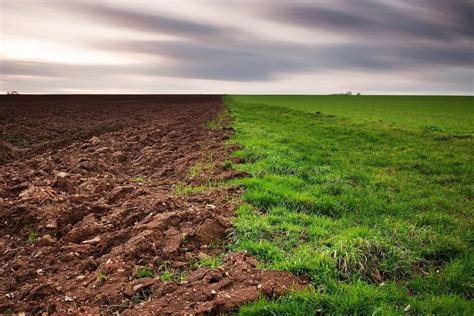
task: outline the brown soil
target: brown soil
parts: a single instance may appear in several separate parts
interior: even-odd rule
[[[204,124],[222,112],[223,107],[219,96],[67,96],[19,97],[13,102],[2,100],[0,117],[12,124],[10,128],[2,127],[2,132],[33,139],[37,130],[43,138],[54,139],[67,132],[60,142],[51,142],[39,151],[19,150],[8,143],[3,151],[12,150],[15,161],[0,166],[0,302],[0,312],[56,313],[77,312],[81,313],[170,314],[216,314],[235,310],[240,304],[257,299],[261,295],[277,295],[301,286],[301,282],[290,273],[258,270],[254,258],[244,253],[228,254],[223,260],[223,265],[215,269],[198,266],[199,260],[221,254],[241,189],[237,187],[216,187],[197,193],[179,194],[185,184],[201,185],[244,175],[226,168],[223,163],[229,151],[222,142],[233,132],[230,128],[207,129]],[[144,266],[155,275],[139,278],[136,271]],[[24,129],[18,118],[25,118],[29,127]]]
[[[93,136],[98,136],[104,133],[119,130],[123,128],[149,121],[151,116],[157,117],[164,107],[192,103],[199,99],[204,100],[210,96],[192,96],[160,95],[142,96],[122,95],[118,96],[110,95],[56,95],[52,96],[32,95],[22,95],[18,96],[0,96],[0,165],[13,161],[19,158],[26,158],[53,148],[60,148],[74,141],[85,140]]]

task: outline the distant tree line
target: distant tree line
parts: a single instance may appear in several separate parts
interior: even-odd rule
[[[344,95],[349,96],[353,95],[352,91],[348,91],[345,93],[339,93],[329,94],[332,95]],[[359,91],[357,94],[353,94],[359,96],[361,95],[361,94]]]

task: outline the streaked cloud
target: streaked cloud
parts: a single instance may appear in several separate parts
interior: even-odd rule
[[[333,0],[335,1],[297,2],[280,2],[263,14],[266,18],[276,20],[281,23],[291,23],[305,28],[324,29],[330,32],[343,32],[352,36],[356,35],[369,39],[373,37],[379,37],[383,39],[400,40],[454,40],[462,38],[470,38],[474,37],[473,20],[473,2],[460,0],[447,1],[439,0],[402,2],[404,1],[391,2],[362,0],[358,1],[349,1]]]
[[[176,36],[205,37],[217,36],[223,33],[224,30],[218,26],[181,19],[170,16],[166,16],[159,14],[136,11],[136,9],[127,9],[116,7],[109,3],[108,5],[99,2],[83,1],[72,1],[68,2],[58,2],[56,7],[64,10],[76,12],[80,16],[89,20],[94,20],[104,24],[112,26],[118,29],[126,28],[151,33],[163,33]],[[137,4],[138,8],[140,4],[138,0]],[[130,0],[130,4],[135,3]]]
[[[401,92],[422,93],[461,93],[472,94],[474,90],[473,17],[474,7],[472,1],[463,0],[378,1],[268,1],[258,2],[232,1],[225,4],[215,1],[179,2],[174,9],[170,2],[132,1],[128,2],[98,1],[12,1],[4,4],[5,20],[0,27],[5,43],[0,62],[2,90],[12,89],[29,92],[99,91],[120,91],[124,89],[151,93],[184,92],[188,82],[190,92],[196,91],[212,93],[231,92],[252,92],[256,86],[263,93],[330,93],[342,88],[355,89],[354,81],[364,76],[363,93]],[[21,16],[23,22],[32,21],[31,33],[26,27],[17,27],[14,19]],[[35,52],[28,43],[44,43],[43,50]],[[388,90],[390,82],[380,85],[381,79],[392,80],[398,91]],[[331,77],[332,85],[321,81]],[[426,86],[432,77],[432,89]],[[123,78],[128,78],[129,85],[124,85]],[[282,91],[282,83],[287,83],[287,89]],[[69,29],[74,37],[66,37]]]

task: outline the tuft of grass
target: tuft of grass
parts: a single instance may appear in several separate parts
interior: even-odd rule
[[[230,118],[230,114],[226,111],[223,111],[219,113],[219,115],[213,120],[211,120],[206,123],[206,128],[210,129],[215,130],[223,129],[227,124]]]
[[[174,188],[174,192],[177,196],[203,192],[206,191],[212,190],[216,188],[218,188],[224,185],[223,183],[215,181],[208,181],[208,182],[202,185],[192,185],[181,183],[175,185]]]
[[[200,175],[203,171],[204,169],[203,164],[201,161],[197,161],[189,170],[188,172],[190,177],[194,177]]]
[[[104,272],[99,272],[97,275],[97,280],[101,282],[104,282],[107,278],[107,274]]]
[[[228,169],[232,168],[232,164],[233,165],[231,161],[227,160],[223,162],[223,167],[226,168],[230,168]]]
[[[144,177],[140,176],[138,176],[133,178],[132,177],[131,182],[138,183],[144,183],[148,181],[148,179]]]
[[[160,279],[165,282],[171,281],[175,279],[176,275],[175,273],[169,270],[164,270],[159,276]]]
[[[135,272],[135,277],[139,279],[142,278],[150,277],[154,277],[155,273],[151,268],[147,267],[138,267]]]
[[[235,131],[232,141],[240,145],[235,154],[244,162],[233,167],[249,173],[254,177],[230,180],[233,185],[246,185],[243,204],[237,211],[230,250],[246,250],[256,256],[263,268],[286,270],[309,277],[313,289],[274,299],[263,298],[259,301],[242,307],[240,313],[246,315],[300,314],[396,314],[408,312],[415,314],[471,314],[473,289],[472,262],[474,174],[472,154],[474,149],[472,97],[423,97],[365,96],[359,97],[289,96],[227,96],[223,99],[232,111]]]
[[[202,258],[197,261],[196,266],[199,267],[208,267],[212,269],[215,269],[221,266],[222,266],[223,262],[222,263],[223,255],[217,255],[217,256]]]
[[[152,293],[151,288],[152,287],[146,286],[137,291],[134,295],[132,299],[132,302],[136,304],[140,303],[148,299]]]
[[[1,137],[1,140],[11,144],[17,147],[20,147],[25,148],[30,146],[31,145],[30,141],[20,136],[12,135],[6,135]]]
[[[34,232],[30,232],[28,235],[27,240],[28,243],[36,243],[38,239],[38,233]]]
[[[205,158],[198,161],[189,169],[188,173],[190,177],[195,177],[200,175],[208,171],[213,169],[215,167],[215,163],[212,158],[213,157],[205,157]]]

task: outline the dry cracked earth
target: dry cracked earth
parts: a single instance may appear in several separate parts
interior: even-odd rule
[[[17,96],[0,98],[0,313],[54,314],[75,313],[102,314],[122,313],[126,315],[149,314],[163,315],[218,314],[236,311],[239,305],[257,299],[260,295],[275,296],[304,285],[301,281],[288,272],[260,270],[256,266],[256,260],[247,253],[226,253],[225,244],[231,231],[234,212],[244,188],[225,185],[185,194],[178,188],[219,183],[229,179],[248,175],[229,169],[224,162],[234,148],[223,143],[232,133],[220,96]],[[225,254],[221,265],[214,268],[199,266],[202,260]],[[222,116],[215,128],[207,128],[206,123]]]

